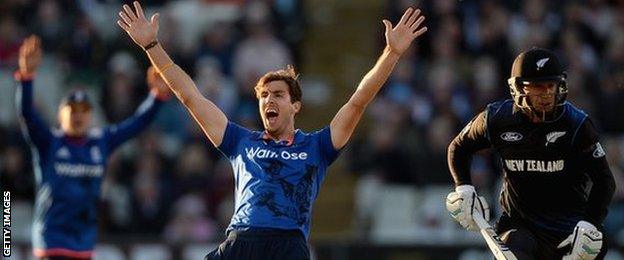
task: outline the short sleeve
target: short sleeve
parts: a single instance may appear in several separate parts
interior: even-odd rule
[[[331,137],[331,133],[330,128],[331,127],[327,126],[320,130],[315,133],[318,139],[319,147],[320,154],[326,165],[330,165],[336,160],[340,153],[342,149],[335,149],[332,142]]]
[[[225,156],[230,157],[236,152],[236,148],[243,138],[250,136],[252,133],[251,131],[233,122],[229,121],[226,128],[221,144],[216,148],[222,152]]]

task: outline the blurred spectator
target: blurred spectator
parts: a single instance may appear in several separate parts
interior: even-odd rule
[[[251,1],[247,8],[245,15],[245,28],[247,35],[240,43],[235,52],[233,61],[235,78],[242,88],[242,91],[248,93],[253,91],[253,87],[258,79],[266,72],[284,67],[292,62],[289,52],[284,44],[277,39],[273,33],[273,29],[268,20],[269,10],[267,5],[261,1]]]
[[[163,178],[163,170],[161,161],[156,154],[142,154],[136,162],[136,174],[133,180],[133,222],[131,226],[131,231],[136,233],[159,234],[167,221],[168,201],[167,197],[170,192]]]
[[[177,199],[184,196],[185,193],[200,193],[209,190],[209,177],[211,176],[212,162],[209,157],[209,154],[204,145],[195,142],[187,144],[181,152],[180,157],[174,170],[175,174],[173,178],[172,191],[173,197]]]
[[[213,240],[217,231],[215,225],[211,219],[207,217],[207,211],[205,203],[201,198],[202,197],[192,193],[177,200],[173,207],[173,215],[170,222],[167,225],[163,234],[163,237],[170,242],[180,243],[181,242],[205,242]]]
[[[0,67],[15,67],[17,64],[17,60],[19,47],[21,43],[20,35],[19,33],[20,29],[11,15],[3,15],[0,19]]]
[[[3,190],[9,190],[13,193],[11,195],[18,200],[30,200],[34,199],[34,180],[32,174],[29,173],[31,169],[27,159],[31,159],[24,152],[25,148],[15,145],[5,146],[3,151],[0,152],[0,183]]]

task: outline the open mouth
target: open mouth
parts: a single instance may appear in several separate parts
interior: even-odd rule
[[[275,123],[279,114],[278,114],[277,110],[273,109],[274,108],[270,108],[265,111],[265,113],[266,117],[270,123]]]

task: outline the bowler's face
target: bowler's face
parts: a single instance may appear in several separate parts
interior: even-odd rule
[[[282,79],[277,81],[273,81],[266,84],[258,90],[259,109],[263,124],[265,129],[270,133],[280,132],[287,129],[292,124],[294,128],[294,118],[297,112],[299,112],[301,102],[293,102],[292,104],[288,86]]]

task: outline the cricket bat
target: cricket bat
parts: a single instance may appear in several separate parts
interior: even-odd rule
[[[475,211],[473,214],[473,218],[480,230],[481,234],[485,240],[489,248],[497,260],[517,260],[516,256],[513,253],[500,239],[492,227],[484,218],[480,212]]]

